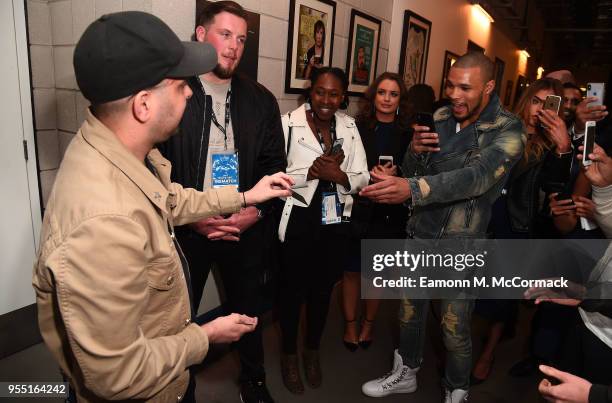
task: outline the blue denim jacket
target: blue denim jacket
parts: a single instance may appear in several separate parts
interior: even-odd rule
[[[407,226],[407,233],[412,237],[431,239],[450,238],[485,238],[493,204],[500,194],[512,167],[521,158],[526,136],[524,127],[518,117],[503,109],[497,95],[493,94],[489,102],[476,122],[456,132],[457,122],[454,118],[449,107],[440,108],[434,115],[435,127],[439,137],[440,151],[435,153],[416,155],[408,151],[403,162],[403,172],[407,177],[411,188],[413,212]]]

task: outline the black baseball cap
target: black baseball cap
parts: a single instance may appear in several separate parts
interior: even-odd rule
[[[159,18],[146,12],[128,11],[103,15],[89,26],[78,41],[74,53],[73,62],[77,83],[85,98],[94,104],[104,103],[130,96],[144,89],[152,87],[166,78],[185,78],[202,74],[212,70],[217,64],[216,51],[212,45],[198,42],[181,42],[174,32]]]

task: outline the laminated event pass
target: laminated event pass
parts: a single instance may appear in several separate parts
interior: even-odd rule
[[[232,152],[220,152],[211,154],[211,162],[212,166],[211,175],[212,188],[218,188],[228,186],[238,186],[238,157],[236,153]]]

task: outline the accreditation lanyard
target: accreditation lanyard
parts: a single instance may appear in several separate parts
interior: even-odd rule
[[[227,150],[227,128],[229,124],[230,118],[230,107],[231,91],[231,87],[226,94],[225,107],[225,115],[224,126],[221,126],[216,117],[214,110],[212,111],[212,115],[211,117],[212,121],[216,126],[224,135],[224,149]]]
[[[330,125],[331,144],[332,148],[337,138],[336,130],[335,115],[330,124]],[[319,143],[324,154],[327,151],[325,147],[324,139],[323,134],[320,129],[316,126],[316,132]]]

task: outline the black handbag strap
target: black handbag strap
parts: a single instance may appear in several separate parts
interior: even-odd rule
[[[290,125],[290,118],[291,114],[289,112],[288,114],[288,136],[286,148],[286,153],[287,157],[289,156],[289,152],[291,143],[292,133],[292,125]]]

